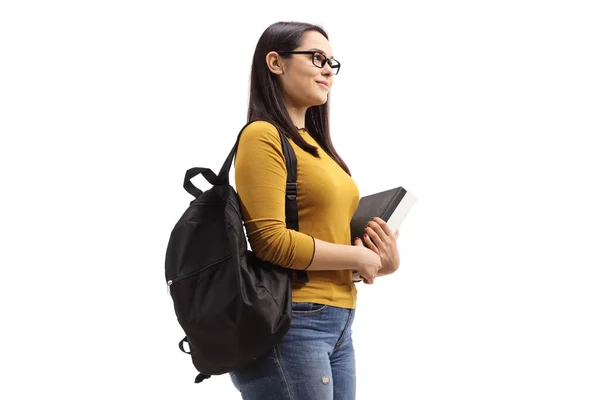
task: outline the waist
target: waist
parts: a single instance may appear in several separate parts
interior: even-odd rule
[[[356,287],[352,279],[352,272],[349,270],[341,271],[307,271],[309,281],[305,284],[301,284],[296,282],[292,282],[292,302],[310,302],[324,304],[337,307],[353,309],[356,307],[357,293]]]

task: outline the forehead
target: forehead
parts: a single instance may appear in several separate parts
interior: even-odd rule
[[[328,57],[333,57],[332,47],[327,39],[320,33],[316,31],[309,31],[304,33],[302,43],[300,47],[303,50],[308,50],[312,49],[321,51]]]

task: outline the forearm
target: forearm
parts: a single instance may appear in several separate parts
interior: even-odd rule
[[[313,260],[307,269],[308,271],[335,270],[348,270],[357,269],[358,265],[358,256],[357,247],[350,245],[335,244],[314,238],[315,246]]]

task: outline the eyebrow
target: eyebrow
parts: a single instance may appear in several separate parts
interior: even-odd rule
[[[322,53],[326,56],[325,50],[324,52],[323,50],[316,48],[312,48],[308,50],[311,51],[318,51]],[[334,58],[333,54],[330,58]]]

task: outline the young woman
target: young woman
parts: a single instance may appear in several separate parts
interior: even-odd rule
[[[355,398],[355,362],[351,331],[356,303],[356,290],[352,277],[352,270],[357,270],[365,283],[373,284],[375,277],[392,273],[399,268],[399,256],[396,241],[397,233],[392,232],[382,219],[374,219],[365,228],[366,248],[358,238],[350,242],[350,221],[359,201],[359,192],[347,166],[335,150],[330,137],[328,118],[328,95],[340,66],[334,55],[326,33],[322,28],[311,24],[292,22],[278,22],[267,28],[258,41],[252,62],[248,121],[256,120],[245,128],[241,135],[235,161],[235,180],[250,245],[260,259],[290,268],[307,271],[309,282],[293,284],[291,328],[279,344],[268,354],[256,360],[250,365],[231,374],[232,381],[244,399],[350,400]],[[297,171],[299,231],[287,229],[285,219],[286,166],[278,130],[284,134],[294,149],[297,159]]]

